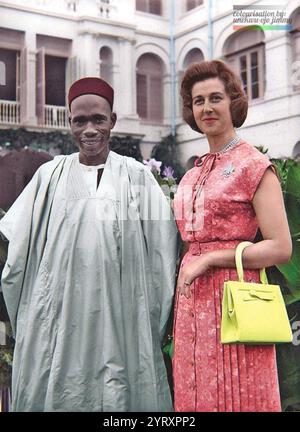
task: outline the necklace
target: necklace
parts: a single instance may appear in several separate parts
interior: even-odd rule
[[[233,147],[238,144],[241,139],[237,134],[234,138],[229,142],[218,152],[216,153],[222,154],[226,152]]]

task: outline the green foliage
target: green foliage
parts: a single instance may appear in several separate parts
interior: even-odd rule
[[[167,354],[171,360],[173,358],[174,350],[174,342],[172,336],[168,336],[168,338],[167,342],[164,346],[163,348],[163,352]]]
[[[287,181],[288,175],[290,168],[299,166],[299,162],[296,161],[292,159],[271,159],[272,162],[275,166],[281,182],[281,185],[283,193],[285,196],[287,185]]]
[[[0,389],[2,388],[9,387],[11,382],[12,363],[13,359],[13,349],[10,345],[10,347],[6,346],[0,346]]]
[[[294,338],[293,343],[277,345],[276,349],[278,370],[282,407],[283,411],[300,411],[300,303],[299,301],[287,306],[287,309],[293,331]]]
[[[177,188],[176,179],[171,174],[170,176],[162,175],[157,170],[153,169],[152,168],[152,173],[163,191],[166,197],[170,199],[171,202],[174,198],[174,194],[176,193]]]
[[[44,151],[49,152],[54,150],[57,154],[70,154],[78,151],[76,144],[70,132],[55,131],[45,132],[29,131],[23,128],[17,129],[2,129],[0,135],[0,145],[2,148],[11,150],[29,147],[34,150]],[[141,162],[142,160],[142,156],[140,150],[140,140],[129,136],[124,137],[112,136],[110,140],[110,148],[118,154],[132,157]]]
[[[137,160],[137,161],[142,162],[143,158],[140,149],[140,139],[137,139],[130,136],[123,137],[113,136],[110,140],[110,147],[112,151],[114,151],[119,154],[125,156],[132,157]]]
[[[281,182],[289,226],[292,238],[293,246],[293,251],[291,259],[287,264],[277,266],[268,270],[269,279],[271,283],[279,284],[282,290],[292,328],[294,331],[294,339],[292,344],[286,344],[278,345],[276,350],[282,407],[284,411],[300,411],[300,335],[298,330],[300,325],[300,239],[300,163],[296,161],[288,159],[285,160],[277,159],[272,160],[277,169]]]
[[[291,259],[288,263],[277,266],[279,270],[285,278],[287,290],[289,291],[284,294],[286,304],[288,305],[300,300],[300,241],[299,243],[300,236],[300,163],[292,160],[272,160],[276,167],[280,176],[281,180],[288,221],[293,243],[293,251]]]
[[[162,172],[165,166],[170,166],[174,169],[174,176],[177,180],[177,184],[184,175],[185,171],[180,164],[178,158],[177,151],[176,136],[168,135],[166,138],[162,138],[161,142],[154,147],[151,154],[151,158],[153,158],[162,162]]]
[[[267,154],[268,150],[269,149],[265,149],[264,146],[255,146],[255,148],[261,152],[263,154]]]
[[[76,146],[70,132],[65,132],[57,131],[45,132],[29,131],[23,128],[17,129],[2,129],[0,135],[0,146],[9,149],[18,149],[26,147],[29,147],[34,150],[40,150],[49,152],[52,149],[58,150],[58,153],[65,154],[70,154],[76,151]]]

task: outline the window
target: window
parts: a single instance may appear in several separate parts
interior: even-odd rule
[[[193,48],[186,54],[183,65],[185,70],[190,64],[197,62],[200,62],[204,60],[204,57],[202,51],[198,48]]]
[[[294,159],[296,158],[300,158],[300,141],[298,141],[295,146],[293,150],[292,158]]]
[[[97,0],[97,4],[99,9],[100,15],[103,18],[110,18],[110,14],[111,10],[110,5],[110,0]]]
[[[67,3],[68,9],[74,12],[78,11],[77,10],[77,6],[78,0],[68,0]]]
[[[156,55],[150,54],[144,54],[139,58],[137,65],[137,112],[140,118],[151,121],[158,122],[162,122],[163,120],[163,65],[161,60]]]
[[[61,106],[65,106],[66,100],[66,89],[65,85],[66,81],[66,59],[61,57],[57,57],[46,55],[45,58],[45,82],[46,86],[45,101],[46,105]]]
[[[2,61],[0,61],[0,86],[5,86],[6,84],[6,66],[4,62]]]
[[[198,6],[203,4],[203,0],[187,0],[186,3],[186,11],[189,11],[197,7]]]
[[[36,55],[36,113],[39,125],[57,128],[61,127],[66,128],[68,123],[67,119],[66,102],[66,90],[74,79],[77,74],[77,63],[75,58],[70,58],[72,44],[71,40],[36,34],[36,44],[37,48]]]
[[[204,56],[202,52],[199,48],[192,48],[186,55],[184,59],[183,66],[183,70],[180,70],[178,74],[178,95],[179,99],[178,108],[178,116],[182,117],[181,116],[183,106],[182,105],[182,99],[180,95],[180,88],[182,79],[185,71],[187,67],[193,63],[197,63],[202,61],[204,60]]]
[[[17,101],[17,90],[18,82],[17,84],[18,76],[18,63],[17,59],[19,52],[14,50],[2,49],[1,47],[0,52],[0,99],[4,100]]]
[[[106,81],[111,85],[113,85],[112,72],[113,61],[113,57],[112,50],[108,47],[102,47],[100,50],[100,77]]]
[[[265,57],[263,40],[264,36],[263,32],[259,30],[244,30],[235,32],[228,40],[225,45],[225,60],[239,75],[243,83],[244,89],[248,96],[249,100],[255,100],[263,97],[264,91],[264,83]]]
[[[137,10],[158,15],[162,15],[162,4],[161,0],[136,0],[136,10]]]

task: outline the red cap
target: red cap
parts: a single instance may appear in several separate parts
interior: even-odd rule
[[[102,79],[97,77],[87,77],[78,80],[74,82],[69,89],[68,98],[69,109],[70,108],[72,101],[76,98],[82,95],[89,94],[94,94],[102,97],[106,99],[109,103],[113,110],[114,91],[112,87],[108,83]]]

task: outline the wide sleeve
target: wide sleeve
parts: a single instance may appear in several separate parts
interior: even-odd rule
[[[46,237],[39,235],[42,220],[46,212],[46,203],[50,202],[47,208],[51,208],[51,199],[49,195],[49,185],[54,169],[63,158],[55,159],[52,161],[48,162],[40,167],[26,187],[0,222],[0,231],[9,242],[8,247],[7,259],[3,270],[1,283],[4,297],[11,323],[14,336],[16,333],[16,326],[18,310],[21,299],[25,274],[28,274],[27,270],[28,262],[32,255],[38,253],[37,243],[33,243],[33,239],[42,241]],[[56,176],[59,177],[59,171]]]
[[[16,227],[19,225],[20,219],[24,218],[24,229],[25,227],[25,214],[32,204],[32,199],[34,196],[38,181],[38,173],[36,173],[32,179],[28,184],[13,204],[5,215],[0,222],[0,232],[7,241],[11,240],[16,232]]]
[[[271,168],[276,175],[276,170],[274,166],[270,160],[264,155],[258,152],[251,156],[246,162],[243,172],[243,178],[241,184],[245,185],[244,186],[244,190],[246,194],[249,201],[253,201],[254,196],[265,173],[268,168]]]
[[[177,229],[170,204],[151,172],[144,165],[139,164],[140,178],[140,184],[144,184],[139,195],[139,211],[141,219],[142,229],[148,257],[149,265],[152,276],[153,289],[155,290],[160,312],[159,323],[159,332],[161,341],[163,339],[171,309],[174,294],[177,252]]]

